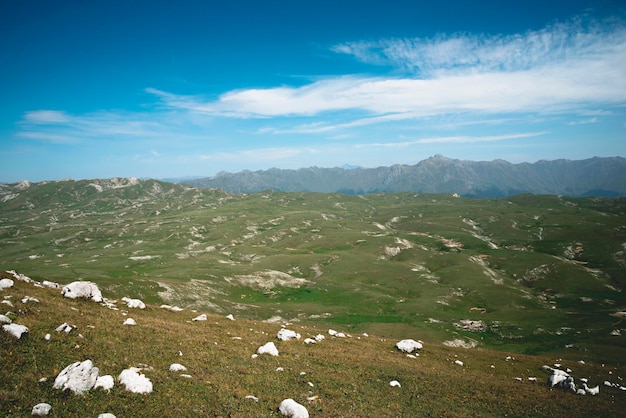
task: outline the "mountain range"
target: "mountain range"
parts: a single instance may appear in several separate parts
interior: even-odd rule
[[[180,179],[179,183],[201,188],[219,188],[232,193],[254,193],[266,190],[290,192],[311,192],[359,194],[409,192],[426,193],[455,193],[467,197],[504,197],[525,193],[561,195],[578,197],[591,196],[617,197],[626,195],[626,159],[621,157],[598,157],[582,160],[556,160],[514,164],[503,160],[485,161],[473,161],[453,159],[436,155],[413,165],[397,165],[373,168],[337,168],[308,167],[295,170],[274,168],[260,171],[244,171],[236,173],[221,172],[213,177],[193,179]]]

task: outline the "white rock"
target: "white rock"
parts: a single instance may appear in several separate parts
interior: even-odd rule
[[[25,274],[18,273],[13,270],[8,270],[7,273],[11,274],[14,278],[14,279],[28,283],[31,283],[35,281],[30,278],[30,277],[23,275]]]
[[[309,344],[316,344],[317,342],[317,340],[310,338],[306,338],[304,341],[304,343]]]
[[[56,378],[52,388],[65,390],[69,389],[76,394],[80,394],[93,388],[98,377],[99,371],[98,367],[94,367],[92,361],[88,359],[82,362],[76,362],[63,369]]]
[[[279,411],[280,411],[282,415],[292,418],[309,418],[309,414],[307,410],[304,406],[289,398],[282,401],[279,407]]]
[[[315,336],[315,340],[319,342],[325,339],[325,336],[323,334],[319,334]]]
[[[12,320],[5,315],[0,314],[0,323],[4,324],[8,324],[12,323]]]
[[[119,382],[126,386],[126,390],[131,392],[136,393],[144,394],[152,392],[153,388],[152,382],[146,377],[135,370],[131,368],[132,369],[126,369],[122,371],[118,378]]]
[[[51,336],[48,332],[44,337],[44,338],[46,341],[50,341],[51,340]]]
[[[262,346],[261,346],[257,349],[257,353],[260,355],[265,354],[269,354],[273,356],[278,356],[279,354],[278,350],[274,343],[273,342],[269,342]]]
[[[282,341],[287,341],[295,339],[300,339],[301,337],[302,336],[294,331],[283,328],[283,329],[279,330],[277,334],[277,338]]]
[[[329,329],[328,332],[329,335],[334,336],[337,334],[337,331],[333,329]]]
[[[137,325],[136,321],[132,318],[127,318],[123,323],[123,325],[130,325],[132,326]]]
[[[20,301],[24,304],[25,304],[29,302],[38,303],[40,303],[40,301],[36,298],[28,296],[26,296]]]
[[[230,314],[226,316],[226,318],[232,321],[236,320],[235,319],[233,315],[231,314]]]
[[[164,304],[165,305],[161,305],[160,308],[169,310],[175,312],[179,312],[183,310],[183,309],[177,306],[172,306]]]
[[[0,290],[7,288],[10,288],[14,286],[14,281],[10,279],[6,278],[2,278],[4,279],[0,279]]]
[[[455,362],[454,363],[460,366],[463,366],[464,364],[463,362],[459,360],[455,360]]]
[[[39,403],[33,407],[31,415],[36,416],[47,416],[50,412],[52,408],[50,404],[46,403]]]
[[[101,388],[107,391],[110,391],[114,386],[114,380],[112,376],[110,375],[105,375],[103,376],[99,376],[96,380],[96,382],[93,388],[94,389]]]
[[[551,369],[552,373],[548,380],[548,384],[552,387],[559,387],[571,390],[574,392],[577,392],[574,382],[574,379],[566,372],[562,370],[556,369]]]
[[[67,285],[62,288],[62,296],[73,299],[79,298],[83,298],[90,299],[94,301],[99,303],[103,300],[101,292],[96,284],[91,282],[76,281]]]
[[[246,394],[245,399],[251,399],[255,401],[256,402],[258,402],[258,398],[256,396],[252,395],[247,395]]]
[[[64,332],[68,334],[73,330],[73,327],[66,323],[63,323],[55,329],[55,331],[60,332]]]
[[[585,382],[583,385],[585,392],[591,395],[597,395],[599,392],[599,386],[593,387],[594,388],[589,388]]]
[[[202,314],[192,319],[192,321],[205,321],[207,320],[207,316],[206,314]]]
[[[45,280],[41,283],[44,287],[56,289],[60,288],[60,285],[57,283]]]
[[[122,301],[126,302],[128,307],[131,308],[145,309],[146,307],[145,303],[139,299],[133,299],[126,297],[125,297],[121,299]]]
[[[102,413],[104,414],[99,414],[97,418],[115,418],[117,417],[113,414],[109,413]]]
[[[416,341],[412,339],[405,339],[396,343],[395,347],[401,351],[408,353],[411,353],[415,351],[421,350],[423,347],[422,343]]]
[[[182,371],[186,371],[187,369],[186,367],[178,363],[174,363],[169,366],[169,371],[175,371],[173,372]]]
[[[29,331],[27,327],[26,326],[13,323],[9,324],[6,324],[2,326],[4,331],[8,332],[15,337],[19,339],[25,334]]]
[[[337,332],[334,336],[338,338],[346,338],[346,334],[345,334],[342,332]]]
[[[389,385],[393,387],[401,387],[400,383],[396,380],[394,380],[390,382]]]

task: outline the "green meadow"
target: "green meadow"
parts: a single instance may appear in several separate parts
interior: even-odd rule
[[[0,186],[0,269],[15,270],[35,279],[66,283],[79,279],[97,282],[106,298],[129,296],[153,304],[166,304],[248,319],[286,321],[317,327],[336,327],[355,334],[364,332],[386,338],[414,338],[437,344],[460,344],[524,354],[566,356],[577,359],[622,362],[626,355],[626,326],[611,315],[626,309],[626,199],[522,195],[499,199],[475,199],[441,195],[403,193],[364,195],[266,192],[237,195],[213,189],[198,189],[150,180],[88,180]],[[479,330],[463,327],[463,320],[480,322]]]

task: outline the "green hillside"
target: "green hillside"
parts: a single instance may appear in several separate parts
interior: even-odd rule
[[[0,330],[0,415],[8,417],[27,417],[36,404],[45,402],[52,407],[50,417],[95,417],[105,412],[120,417],[276,417],[281,400],[291,398],[305,407],[311,417],[502,417],[558,417],[619,416],[626,406],[626,392],[622,389],[625,366],[610,362],[597,363],[565,358],[521,355],[483,349],[451,348],[426,341],[419,353],[411,357],[395,349],[396,339],[352,333],[342,326],[333,328],[347,335],[332,337],[329,328],[285,322],[271,323],[209,314],[206,321],[193,321],[202,311],[184,310],[176,313],[150,304],[144,309],[129,308],[120,300],[106,307],[90,300],[62,298],[60,289],[51,289],[16,280],[13,275],[2,272],[0,277],[14,279],[14,285],[0,291],[1,300],[11,302],[9,317],[14,323],[28,327],[28,333],[18,339]],[[68,365],[90,359],[100,376],[112,376],[115,385],[109,390],[93,388],[78,395],[54,386],[57,378]],[[600,393],[581,396],[560,388],[550,388],[546,383],[549,373],[544,370],[543,365],[570,369],[578,387],[583,387],[583,379]],[[151,382],[151,393],[132,393],[120,382],[119,375],[129,368],[136,368]],[[279,341],[276,336],[282,325],[302,335],[300,340]],[[265,354],[254,356],[258,347],[273,341],[280,353],[275,357]],[[421,338],[423,331],[406,329],[405,338]],[[326,337],[316,343],[306,344],[303,339],[320,334]],[[184,371],[169,371],[175,362],[185,367]],[[63,323],[72,327],[69,332],[55,331]],[[135,326],[122,324],[129,318],[135,319]],[[400,386],[390,386],[396,380]]]
[[[382,194],[355,196],[336,194],[263,192],[246,196],[149,180],[115,179],[0,185],[0,269],[15,270],[36,279],[65,283],[79,279],[95,281],[110,298],[128,296],[156,304],[167,304],[254,319],[297,322],[308,326],[335,327],[356,334],[365,332],[385,338],[401,338],[414,334],[426,342],[472,346],[529,354],[541,353],[590,360],[622,362],[626,355],[626,326],[611,315],[626,308],[626,199],[591,198],[521,195],[503,199],[467,199],[450,195]]]

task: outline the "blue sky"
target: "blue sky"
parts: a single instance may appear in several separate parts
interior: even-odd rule
[[[621,0],[517,1],[323,1],[129,1],[107,0],[63,1],[3,0],[0,7],[0,182],[127,177],[170,178],[273,168],[332,167],[348,164],[369,167],[415,163],[439,153],[451,158],[487,161],[501,158],[514,163],[626,155],[626,4]]]

